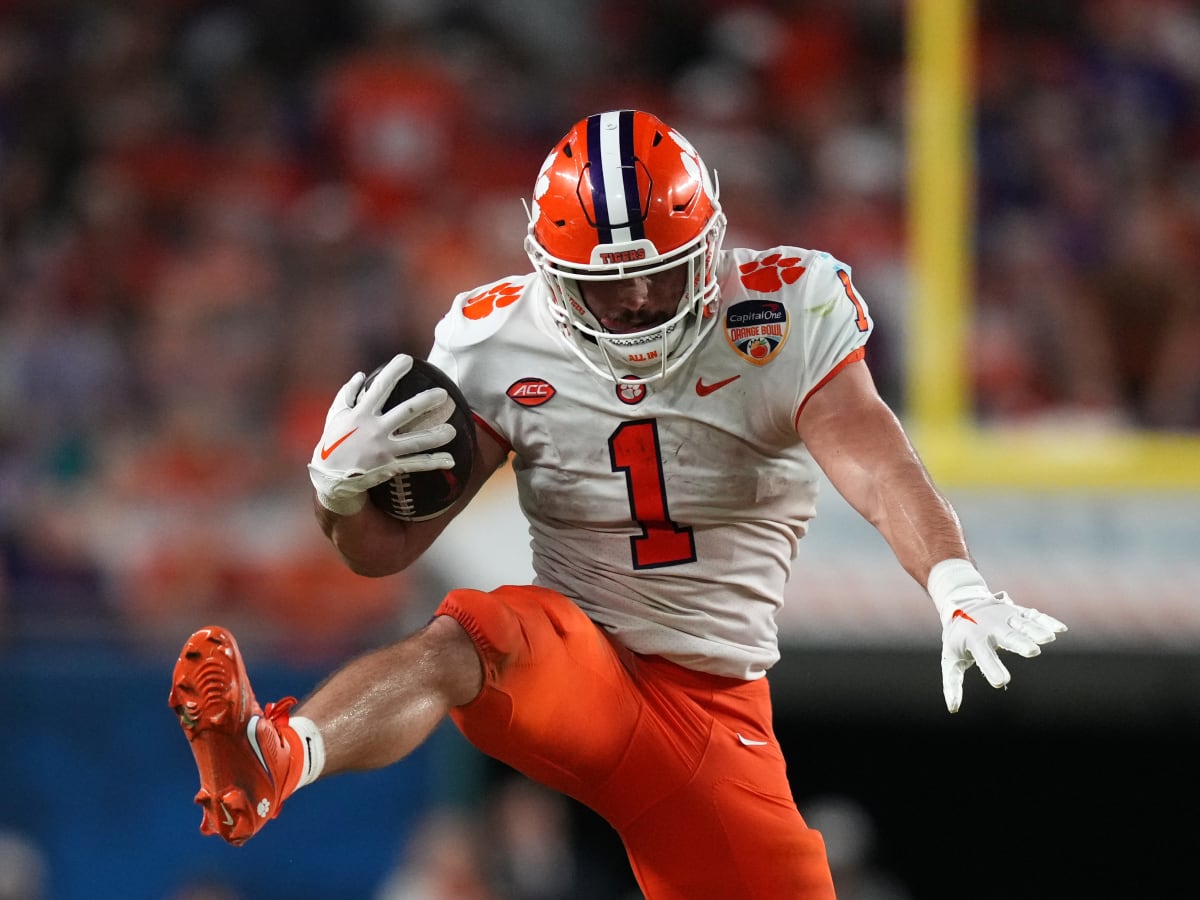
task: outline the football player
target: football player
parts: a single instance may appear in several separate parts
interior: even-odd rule
[[[465,498],[442,517],[398,522],[367,501],[366,490],[402,472],[449,467],[450,401],[443,389],[425,390],[385,416],[355,396],[361,373],[339,392],[309,468],[320,525],[352,570],[371,577],[400,571],[417,559],[493,472],[510,458],[530,533],[535,584],[449,592],[426,628],[341,667],[298,707],[292,698],[258,708],[234,636],[218,626],[198,630],[183,646],[170,695],[201,771],[202,830],[240,845],[275,816],[293,791],[321,776],[388,765],[410,753],[447,714],[477,748],[597,811],[619,833],[646,898],[830,898],[835,896],[823,843],[797,810],[773,727],[767,674],[780,656],[775,622],[796,549],[815,510],[819,472],[884,536],[902,567],[927,590],[941,622],[944,699],[951,713],[960,707],[964,671],[976,664],[994,687],[1010,680],[997,650],[1033,657],[1066,626],[991,589],[975,566],[955,512],[933,484],[897,419],[876,391],[864,352],[874,324],[847,265],[827,253],[785,245],[763,250],[723,248],[726,221],[713,177],[685,136],[646,111],[616,110],[589,116],[573,126],[548,155],[534,184],[525,244],[534,272],[506,277],[457,296],[437,328],[430,360],[458,382],[478,422],[477,448]],[[399,355],[375,379],[387,392],[413,364]]]

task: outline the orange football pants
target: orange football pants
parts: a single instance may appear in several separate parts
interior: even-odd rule
[[[660,658],[637,655],[611,640],[569,598],[544,588],[507,586],[488,593],[459,589],[448,594],[436,612],[454,617],[472,637],[483,663],[485,683],[479,697],[450,715],[471,744],[531,778],[580,801],[606,819],[620,835],[646,900],[831,900],[835,895],[822,837],[805,824],[793,800],[782,755],[773,733],[771,704],[767,679],[747,681],[692,671]]]

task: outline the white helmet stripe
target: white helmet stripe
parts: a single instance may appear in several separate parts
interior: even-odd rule
[[[630,224],[631,219],[622,165],[622,111],[612,111],[601,114],[599,127],[600,165],[606,201],[607,218],[611,228],[611,243],[621,243],[633,240]],[[627,122],[625,128],[630,129],[633,122]],[[615,223],[627,223],[620,227]]]

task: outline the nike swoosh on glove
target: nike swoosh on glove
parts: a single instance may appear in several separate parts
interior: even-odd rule
[[[399,380],[412,369],[413,359],[408,354],[399,354],[384,366],[364,391],[365,374],[358,371],[338,392],[328,412],[322,438],[314,450],[308,471],[320,504],[338,515],[352,515],[363,508],[368,490],[402,473],[448,469],[455,465],[450,452],[428,452],[453,440],[457,431],[448,421],[454,410],[454,401],[442,387],[431,388],[418,393],[386,411],[382,409]]]
[[[1054,641],[1057,634],[1067,631],[1067,626],[1057,619],[1035,609],[1017,606],[1004,592],[959,600],[943,610],[942,652],[941,658],[944,698],[949,712],[954,713],[961,707],[964,672],[977,663],[981,672],[993,687],[1001,688],[1009,683],[1011,676],[996,651],[1003,649],[1027,658],[1038,656],[1041,652],[1041,645]]]

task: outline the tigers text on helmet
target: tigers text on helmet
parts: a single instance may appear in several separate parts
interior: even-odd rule
[[[726,225],[713,178],[688,140],[653,115],[641,111],[619,110],[592,115],[578,122],[552,150],[541,169],[535,185],[524,249],[548,286],[550,312],[574,353],[594,372],[613,381],[644,383],[662,379],[680,367],[714,326],[718,292],[715,269]],[[677,266],[687,266],[685,287],[674,315],[644,330],[615,334],[606,330],[586,303],[581,283],[616,280],[659,272]]]

